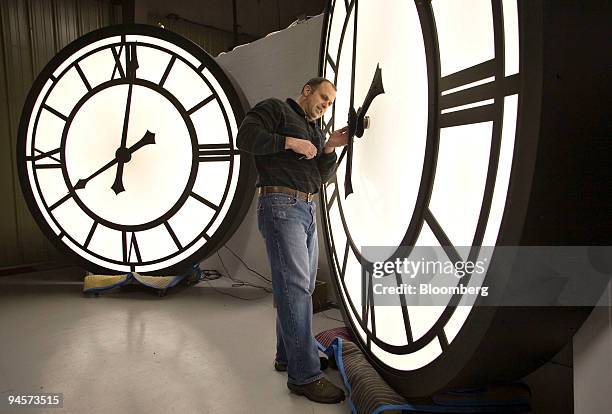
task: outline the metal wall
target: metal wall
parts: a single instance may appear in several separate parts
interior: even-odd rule
[[[17,130],[23,103],[33,81],[43,67],[59,50],[78,37],[95,29],[121,22],[121,6],[112,5],[111,1],[93,0],[0,0],[0,268],[60,260],[61,256],[42,234],[31,215],[21,193],[15,159]]]

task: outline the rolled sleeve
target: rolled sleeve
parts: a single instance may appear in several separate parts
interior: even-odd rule
[[[335,172],[337,157],[335,151],[328,154],[322,153],[318,156],[317,161],[317,165],[321,178],[322,183],[327,182]]]

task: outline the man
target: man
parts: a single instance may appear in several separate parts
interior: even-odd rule
[[[287,388],[316,402],[335,403],[344,400],[344,392],[323,376],[316,342],[312,335],[312,295],[315,285],[318,257],[318,242],[316,228],[316,207],[313,196],[333,173],[337,158],[334,149],[347,143],[348,135],[346,127],[332,133],[327,143],[317,121],[335,101],[336,87],[325,78],[313,78],[304,85],[299,98],[286,100],[268,99],[261,102],[248,112],[238,132],[237,147],[254,155],[258,176],[259,197],[257,209],[259,229],[265,241],[272,274],[273,294],[277,309],[276,326],[277,343],[275,369],[288,372]]]

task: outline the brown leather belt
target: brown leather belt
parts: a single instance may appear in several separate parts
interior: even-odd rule
[[[266,194],[273,193],[282,193],[290,195],[308,202],[312,201],[314,197],[315,193],[308,193],[299,191],[288,187],[280,186],[264,186],[259,188],[259,196]]]

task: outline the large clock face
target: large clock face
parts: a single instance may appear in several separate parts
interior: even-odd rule
[[[444,246],[448,261],[478,260],[480,247],[496,245],[505,208],[514,150],[519,93],[519,40],[516,2],[483,0],[461,1],[422,1],[388,0],[382,8],[379,1],[331,1],[326,23],[321,61],[321,73],[338,86],[336,101],[323,120],[326,130],[331,131],[346,124],[349,113],[364,105],[378,66],[385,92],[371,101],[367,114],[369,124],[360,138],[355,136],[352,151],[338,150],[339,160],[336,176],[324,188],[324,229],[333,273],[346,318],[361,346],[378,366],[393,376],[421,372],[445,354],[462,331],[470,314],[475,297],[449,296],[445,305],[431,306],[409,306],[398,300],[397,306],[374,306],[371,274],[362,279],[362,266],[368,268],[373,260],[362,246]],[[352,194],[346,192],[347,162],[352,162]],[[462,251],[459,246],[476,246]]]
[[[31,210],[46,233],[63,248],[83,259],[89,269],[108,272],[157,272],[179,269],[190,261],[200,260],[224,239],[253,195],[245,191],[249,181],[250,161],[240,156],[234,140],[245,109],[233,86],[211,57],[192,43],[176,35],[154,27],[133,25],[107,28],[86,35],[62,50],[46,67],[34,84],[25,106],[20,127],[18,157],[22,186]]]

